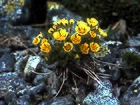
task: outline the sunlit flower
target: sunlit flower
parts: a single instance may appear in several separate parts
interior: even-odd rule
[[[91,37],[94,38],[96,37],[96,33],[93,31],[91,31],[89,32]]]
[[[85,43],[81,45],[80,48],[81,52],[84,54],[88,54],[89,52],[88,44],[86,43]]]
[[[49,41],[45,38],[43,38],[41,42],[41,44],[43,44]]]
[[[51,34],[56,30],[54,28],[50,28],[48,31],[49,34]]]
[[[99,33],[102,34],[104,31],[100,28],[98,28]]]
[[[107,36],[107,33],[105,32],[101,34],[104,38],[105,37]]]
[[[36,45],[40,43],[40,38],[36,37],[35,37],[32,42],[35,46]]]
[[[43,35],[41,31],[37,36],[37,37],[42,38],[43,38]]]
[[[57,25],[57,22],[53,22],[53,25]]]
[[[57,40],[58,40],[62,41],[66,39],[68,35],[68,32],[64,29],[60,28],[59,32],[55,32],[53,33],[53,37]]]
[[[98,28],[99,33],[103,36],[106,37],[107,35],[106,31],[105,33],[101,28]]]
[[[67,26],[68,24],[68,20],[64,18],[60,20],[56,23],[59,25]]]
[[[49,53],[51,49],[51,47],[49,43],[48,42],[44,42],[46,43],[40,45],[40,50],[45,53]]]
[[[68,33],[65,29],[60,28],[60,32],[59,30],[61,36],[66,37],[67,37]]]
[[[73,44],[70,42],[66,42],[63,47],[64,51],[66,52],[70,52],[73,48]]]
[[[98,52],[100,49],[100,47],[98,43],[91,42],[90,45],[90,50],[93,52]]]
[[[88,24],[82,21],[79,21],[78,20],[77,25],[75,28],[76,32],[80,35],[82,36],[87,34],[90,29],[90,27],[86,25]]]
[[[73,44],[79,44],[81,41],[81,36],[77,35],[79,34],[74,34],[72,35],[71,36],[71,40]]]
[[[77,21],[77,25],[83,24],[81,25],[87,25],[87,23],[83,21]]]
[[[72,19],[70,19],[69,22],[70,25],[73,25],[74,24],[74,20]]]
[[[59,32],[55,32],[54,31],[53,36],[56,40],[61,40],[61,37]]]
[[[53,25],[52,27],[55,31],[56,30],[58,26],[57,25]]]
[[[98,23],[98,21],[94,18],[89,18],[91,19],[87,18],[87,22],[89,26],[93,27],[97,25]]]
[[[58,23],[57,22],[53,22],[53,26],[52,27],[55,31],[57,29],[58,25]]]

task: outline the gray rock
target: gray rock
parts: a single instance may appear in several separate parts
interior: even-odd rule
[[[17,98],[14,92],[10,91],[3,97],[5,98],[5,102],[9,105],[9,104],[13,105],[17,105]]]
[[[0,34],[4,35],[8,35],[8,31],[7,30],[9,29],[7,24],[8,24],[7,20],[3,19],[5,20],[1,19],[0,20],[0,24],[1,22],[0,27]]]
[[[13,54],[7,54],[3,55],[0,59],[0,73],[3,72],[10,72],[14,70],[15,59]]]
[[[0,105],[5,105],[5,102],[4,101],[0,101]]]
[[[116,98],[113,94],[112,87],[112,83],[111,85],[110,81],[105,80],[104,82],[103,80],[103,84],[98,86],[94,92],[90,93],[88,94],[90,95],[86,95],[88,96],[84,99],[83,104],[86,105],[120,105],[119,100],[118,102],[117,96]]]
[[[0,48],[0,55],[2,55],[6,53],[10,53],[11,52],[11,48]],[[0,32],[0,34],[1,34],[1,33]]]
[[[40,83],[44,82],[44,75],[36,75],[33,81],[33,84],[36,85],[40,84]]]
[[[115,81],[119,79],[121,74],[119,68],[115,66],[113,66],[110,71],[110,75],[111,75],[110,79]]]
[[[67,96],[59,97],[53,99],[47,100],[49,101],[45,101],[37,105],[74,105],[73,99],[72,96],[68,95]]]
[[[78,88],[73,89],[76,94],[76,99],[75,99],[77,103],[81,103],[84,98],[85,98],[86,94],[86,87],[82,86],[81,86]]]
[[[18,103],[18,105],[31,105],[31,101],[32,103],[31,98],[29,95],[25,94],[25,95],[19,97],[17,101]]]
[[[30,77],[34,70],[35,71],[36,71],[37,65],[40,63],[41,59],[39,56],[30,56],[27,62],[24,70],[24,74],[25,78],[28,77]]]
[[[58,62],[57,61],[52,64],[47,64],[43,62],[41,62],[42,69],[41,67],[42,71],[42,72],[46,72],[47,71],[48,73],[48,69],[53,71],[54,70],[55,70],[58,65]]]
[[[40,84],[41,83],[45,83],[49,77],[49,74],[47,73],[48,74],[42,73],[42,75],[36,75],[33,81],[33,84],[36,85]]]
[[[30,95],[34,95],[40,92],[45,89],[45,85],[46,86],[44,83],[40,83],[39,85],[35,86],[31,87],[33,86],[29,86],[27,87],[26,85],[26,88],[24,88],[18,91],[17,94],[18,95],[22,95],[26,94]]]
[[[31,95],[29,96],[34,96],[38,93],[42,91],[46,88],[46,85],[43,83],[40,84],[36,86],[34,86],[30,88],[27,90],[27,94]],[[25,93],[26,95],[26,92]]]
[[[135,80],[134,81],[130,87],[128,89],[123,95],[120,100],[121,100],[121,104],[124,105],[140,105],[140,76]]]
[[[51,95],[55,95],[59,89],[60,87],[60,83],[58,78],[55,73],[54,71],[53,73],[51,73],[48,77],[46,83],[47,83],[47,87],[46,85],[48,91]]]
[[[140,46],[140,35],[136,36],[135,36],[129,39],[127,42],[129,46],[138,47]]]
[[[48,9],[47,17],[48,23],[51,23],[55,21],[56,22],[60,19],[65,18],[70,19],[74,19],[75,21],[83,19],[82,18],[82,17],[74,14],[65,8],[63,7],[59,7],[61,8],[55,9],[56,8],[49,10]]]
[[[17,95],[20,97],[16,100],[18,100],[18,105],[29,105],[34,104],[37,105],[35,103],[39,100],[40,100],[42,99],[37,96],[43,97],[38,93],[45,91],[44,90],[46,89],[46,85],[43,83],[38,84],[40,85],[34,86],[29,86],[23,89],[22,89],[19,91],[18,91]]]
[[[19,73],[22,72],[23,72],[24,69],[26,65],[27,59],[28,61],[28,56],[23,56],[25,57],[21,56],[17,61],[15,64],[14,69],[15,71]]]
[[[13,72],[8,72],[10,73],[1,73],[0,76],[0,98],[1,98],[6,95],[4,94],[7,93],[10,91],[14,92],[18,92],[20,89],[24,89],[26,86],[26,84],[24,80],[19,77],[17,73]]]

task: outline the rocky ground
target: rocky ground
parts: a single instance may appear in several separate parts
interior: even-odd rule
[[[90,105],[139,105],[140,103],[140,75],[140,35],[130,36],[125,30],[125,34],[120,30],[110,36],[106,39],[106,43],[110,43],[109,46],[111,53],[104,57],[94,60],[92,67],[95,67],[94,64],[96,65],[96,71],[90,72],[92,76],[87,75],[81,68],[67,68],[66,70],[62,70],[58,68],[57,60],[54,64],[49,65],[45,63],[45,59],[40,54],[39,49],[32,44],[32,39],[41,32],[45,33],[49,26],[52,21],[60,19],[65,17],[72,18],[76,20],[83,19],[79,16],[75,15],[63,7],[58,9],[54,9],[48,10],[46,22],[44,24],[32,25],[25,25],[27,26],[20,25],[14,26],[8,21],[9,17],[4,14],[1,15],[0,20],[0,105],[63,105],[83,105],[81,104]],[[92,71],[92,69],[88,66],[83,66],[87,69]],[[123,56],[124,52],[131,52],[126,54],[128,55]],[[90,77],[94,76],[93,77],[97,76],[96,79]]]

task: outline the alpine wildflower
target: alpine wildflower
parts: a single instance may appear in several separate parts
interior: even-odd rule
[[[63,47],[64,51],[66,52],[70,52],[73,48],[73,44],[70,42],[66,42]]]
[[[88,54],[89,52],[88,44],[86,43],[85,43],[81,45],[80,48],[81,52],[84,54]]]
[[[95,53],[99,51],[100,49],[100,47],[98,43],[90,42],[90,50]]]

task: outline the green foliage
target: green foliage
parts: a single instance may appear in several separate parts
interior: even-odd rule
[[[133,68],[139,65],[140,63],[140,55],[137,53],[133,51],[134,52],[130,51],[127,51],[122,54],[122,59],[126,64],[127,67]]]
[[[110,40],[110,38],[111,36],[116,34],[120,29],[121,28],[118,28],[112,29],[112,25],[108,25],[110,26],[106,29],[107,36],[108,35],[105,39],[106,40]],[[116,38],[116,40],[117,40],[117,39]]]

